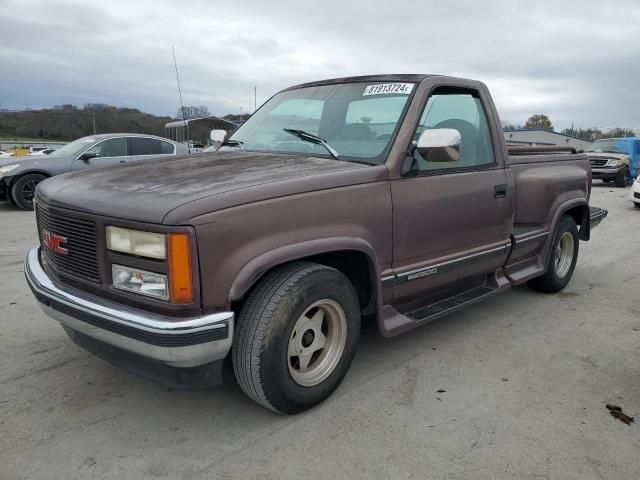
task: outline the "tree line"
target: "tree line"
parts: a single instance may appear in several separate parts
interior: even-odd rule
[[[143,112],[137,109],[118,107],[100,103],[88,103],[80,107],[72,104],[58,105],[51,108],[37,110],[15,111],[0,111],[0,137],[69,141],[88,135],[106,133],[138,133],[165,136],[164,125],[176,119],[189,119],[210,116],[210,110],[205,106],[188,106],[178,109],[175,119],[168,116],[159,116]],[[246,120],[248,115],[231,115],[222,117],[231,121]]]
[[[618,127],[606,130],[603,130],[596,127],[587,128],[573,127],[563,129],[560,133],[587,140],[594,141],[603,138],[635,137],[635,133],[633,129],[629,128]],[[508,122],[503,122],[503,130],[530,129],[537,129],[554,130],[552,122],[546,114],[534,114],[528,118],[524,125],[515,125]]]

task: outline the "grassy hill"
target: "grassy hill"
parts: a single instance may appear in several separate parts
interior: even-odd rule
[[[14,112],[0,112],[0,137],[10,138],[25,137],[35,140],[42,139],[68,141],[84,136],[93,134],[93,123],[95,114],[95,121],[96,133],[115,133],[119,132],[152,134],[164,136],[164,124],[172,120],[170,117],[164,117],[148,114],[132,108],[122,108],[104,105],[86,105],[83,109],[72,105],[65,105],[49,109]]]

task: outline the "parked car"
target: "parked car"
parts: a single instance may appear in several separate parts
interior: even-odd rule
[[[30,155],[43,151],[47,149],[47,147],[36,147],[30,146],[29,148],[28,146],[29,154]]]
[[[616,187],[627,187],[640,173],[640,138],[612,138],[610,139],[601,139],[594,142],[587,151],[590,161],[592,169],[592,175],[594,179],[600,179],[606,182],[615,182]]]
[[[189,142],[188,144],[189,152],[192,153],[201,153],[206,147],[206,145],[202,143],[196,142]]]
[[[48,155],[54,152],[56,150],[53,148],[43,148],[41,149],[35,150],[30,153],[29,152],[29,156],[35,156]]]
[[[40,183],[36,193],[40,245],[29,252],[24,265],[27,281],[44,312],[59,321],[75,343],[122,368],[181,389],[220,384],[223,360],[230,358],[240,388],[253,400],[277,412],[296,414],[326,399],[346,375],[357,347],[362,316],[373,318],[382,336],[395,336],[524,283],[549,294],[563,290],[575,272],[580,240],[586,240],[608,212],[589,206],[591,172],[588,157],[559,147],[514,149],[508,157],[500,120],[486,85],[476,81],[429,75],[381,75],[321,81],[292,87],[273,96],[214,153],[194,156],[188,164],[172,159],[133,163],[119,168],[74,173]]]
[[[640,174],[636,179],[632,186],[630,193],[630,198],[635,208],[640,208]]]
[[[116,165],[155,156],[179,155],[188,154],[188,149],[183,145],[160,137],[132,134],[103,134],[84,137],[66,145],[44,157],[38,156],[31,156],[0,160],[0,200],[11,201],[24,210],[33,209],[33,197],[36,186],[47,178],[64,173],[111,165]]]

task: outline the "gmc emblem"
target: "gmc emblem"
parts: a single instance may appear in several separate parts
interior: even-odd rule
[[[68,249],[62,246],[65,244],[66,246],[67,238],[56,234],[51,233],[47,231],[43,231],[44,242],[47,247],[54,252],[60,254],[64,255],[68,255]]]

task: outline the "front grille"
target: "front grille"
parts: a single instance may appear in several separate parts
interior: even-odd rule
[[[94,222],[90,220],[75,218],[73,213],[61,213],[56,210],[52,210],[37,201],[36,206],[36,216],[41,247],[41,253],[45,261],[54,271],[57,275],[79,280],[100,284],[100,274],[97,256],[96,235],[96,227]],[[66,255],[52,251],[45,243],[45,232],[66,237],[66,242],[63,246],[68,250]]]
[[[608,159],[600,158],[591,158],[590,161],[592,167],[601,167],[606,165],[608,161]]]

